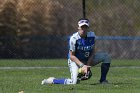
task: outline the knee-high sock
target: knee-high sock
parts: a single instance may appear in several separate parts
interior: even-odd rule
[[[106,81],[106,76],[108,72],[110,67],[110,63],[102,63],[101,66],[101,75],[100,82],[104,81],[105,79]]]
[[[55,84],[65,84],[66,79],[54,79],[53,82]]]

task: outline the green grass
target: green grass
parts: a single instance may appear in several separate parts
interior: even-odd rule
[[[111,84],[106,85],[102,85],[98,83],[98,81],[100,77],[100,69],[99,65],[95,67],[92,68],[92,71],[93,75],[91,79],[86,81],[82,81],[80,84],[74,85],[42,85],[40,84],[42,80],[43,79],[52,76],[59,78],[70,78],[69,68],[51,68],[43,69],[45,68],[39,69],[0,69],[0,93],[17,93],[20,91],[24,91],[24,93],[139,93],[140,89],[140,72],[139,74],[140,68],[114,68],[114,66],[140,66],[140,62],[137,60],[113,60],[112,63],[110,70],[108,74],[108,79],[110,83]],[[57,59],[53,60],[0,60],[0,67],[29,67],[33,66],[35,67],[39,66],[43,67],[48,66],[67,66],[67,60],[63,59]]]
[[[41,67],[45,67],[49,66],[53,67],[55,66],[59,66],[64,67],[62,66],[67,66],[67,60],[65,59],[52,59],[44,60],[46,59],[38,60],[34,60],[30,59],[30,60],[25,59],[27,60],[21,59],[22,60],[14,59],[15,60],[8,59],[10,60],[1,59],[0,62],[0,67],[25,67],[23,66],[28,67],[32,67],[30,66],[36,67],[40,66]],[[120,59],[122,60],[112,60],[112,62],[111,66],[140,66],[140,60],[126,60]],[[97,66],[99,66],[98,64]]]

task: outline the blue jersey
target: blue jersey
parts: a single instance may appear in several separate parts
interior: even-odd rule
[[[80,61],[87,62],[90,55],[91,55],[95,42],[95,36],[94,32],[87,32],[87,37],[83,38],[81,38],[78,32],[74,34],[70,37],[69,46],[69,51],[71,51],[75,52],[75,55]]]

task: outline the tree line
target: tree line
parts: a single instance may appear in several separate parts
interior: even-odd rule
[[[77,20],[82,17],[82,2],[79,0],[70,0],[72,1],[66,0],[0,0],[0,58],[66,58],[67,56],[68,48],[67,43],[68,45],[68,36],[77,31]],[[140,14],[138,10],[140,6],[140,1],[136,0],[117,0],[113,1],[107,0],[90,0],[86,2],[86,14],[91,23],[91,29],[95,31],[96,35],[101,36],[140,36],[139,27],[140,22],[139,15]]]

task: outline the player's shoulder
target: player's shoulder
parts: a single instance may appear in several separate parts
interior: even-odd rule
[[[89,31],[87,34],[88,37],[96,37],[95,33],[93,31]]]
[[[78,32],[74,33],[71,37],[70,35],[70,39],[75,40],[76,40],[80,37],[79,36]]]

